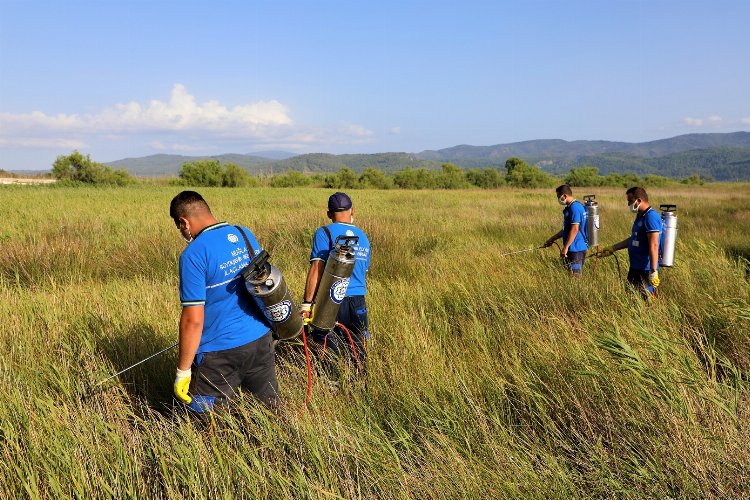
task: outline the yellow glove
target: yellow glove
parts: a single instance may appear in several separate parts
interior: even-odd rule
[[[649,273],[649,281],[653,288],[656,289],[660,284],[660,279],[658,274],[658,270],[654,270]]]
[[[191,379],[191,369],[183,370],[177,368],[176,377],[174,383],[174,393],[177,398],[178,399],[187,405],[193,400],[188,394],[189,387]]]
[[[307,324],[311,321],[312,313],[312,304],[309,302],[302,302],[299,309],[299,313],[303,319],[303,324]]]
[[[601,257],[607,257],[613,255],[615,251],[612,246],[607,246],[600,250],[598,256]]]

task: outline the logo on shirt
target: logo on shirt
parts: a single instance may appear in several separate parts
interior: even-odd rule
[[[330,297],[336,304],[340,304],[343,300],[346,294],[349,282],[349,278],[344,278],[337,281],[331,286],[330,293]]]
[[[232,243],[236,243],[240,240],[239,239],[235,234],[231,233],[230,232],[227,236],[228,241]]]
[[[355,233],[351,230],[346,230],[345,235],[348,236],[355,236]]]
[[[272,322],[279,323],[286,321],[289,317],[291,313],[292,309],[291,301],[285,300],[281,302],[270,306],[265,308],[265,314],[268,320]]]

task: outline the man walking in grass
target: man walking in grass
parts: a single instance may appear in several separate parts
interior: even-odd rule
[[[337,321],[350,331],[357,355],[351,354],[358,362],[360,369],[364,372],[366,359],[365,342],[368,335],[368,313],[365,299],[366,291],[366,274],[369,268],[371,254],[369,241],[365,233],[354,225],[354,211],[351,199],[345,193],[337,192],[329,197],[327,216],[332,223],[318,228],[313,236],[309,270],[300,312],[304,317],[310,317],[313,302],[330,252],[334,247],[336,238],[343,235],[359,237],[358,242],[354,250],[356,262],[337,316]],[[350,351],[349,341],[345,332],[340,332],[337,328],[331,333],[313,330],[313,340],[335,356]]]
[[[217,221],[202,196],[195,191],[182,191],[170,203],[170,216],[188,245],[182,253],[179,262],[179,289],[182,308],[179,329],[179,354],[174,389],[175,396],[192,410],[201,413],[227,403],[240,388],[248,390],[267,406],[275,407],[279,401],[274,361],[274,349],[270,327],[262,312],[246,290],[241,272],[261,249],[251,230]],[[247,248],[243,231],[252,248]]]
[[[630,237],[615,244],[602,249],[599,256],[606,257],[627,247],[630,264],[627,279],[646,299],[652,297],[660,283],[658,271],[659,265],[659,254],[662,231],[662,221],[658,212],[651,207],[645,189],[641,187],[632,187],[626,191],[626,197],[629,208],[636,216]]]
[[[563,226],[561,230],[549,238],[544,244],[545,248],[550,246],[558,239],[562,238],[563,245],[560,252],[561,257],[565,265],[574,276],[580,277],[588,248],[588,217],[587,212],[582,203],[575,199],[569,185],[563,184],[556,188],[556,193],[559,204],[565,206],[563,213]]]

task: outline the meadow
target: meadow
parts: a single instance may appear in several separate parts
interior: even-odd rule
[[[554,247],[511,256],[502,254],[539,245],[561,227],[561,215],[553,190],[352,191],[357,224],[367,232],[374,248],[368,295],[372,339],[367,383],[348,377],[337,391],[316,377],[310,407],[304,412],[306,381],[304,358],[296,346],[280,348],[278,374],[285,406],[274,414],[246,397],[208,426],[190,419],[171,400],[176,349],[140,366],[83,397],[98,381],[176,341],[179,312],[177,261],[184,244],[167,213],[178,187],[72,188],[42,186],[0,186],[0,487],[4,498],[112,497],[121,498],[290,498],[729,497],[750,496],[750,185],[744,183],[648,189],[653,204],[678,204],[679,230],[675,268],[663,270],[658,299],[648,304],[625,287],[627,253],[618,253],[621,277],[615,259],[588,259],[582,280],[570,280]],[[313,230],[325,222],[325,203],[330,190],[310,188],[199,189],[219,219],[250,227],[282,271],[295,296],[301,297]],[[628,237],[633,217],[627,209],[623,188],[575,189],[577,197],[594,191],[601,205],[601,244],[610,244]]]

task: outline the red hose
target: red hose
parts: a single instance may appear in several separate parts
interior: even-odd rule
[[[310,398],[311,400],[313,380],[312,375],[311,358],[306,336],[306,328],[303,327],[302,332],[302,338],[305,354],[306,361],[307,379],[307,390],[305,404],[305,408],[309,407]]]
[[[351,333],[348,328],[337,321],[336,325],[342,328],[346,333],[348,337],[349,341],[356,363],[358,370],[361,370],[360,362],[358,354]]]

